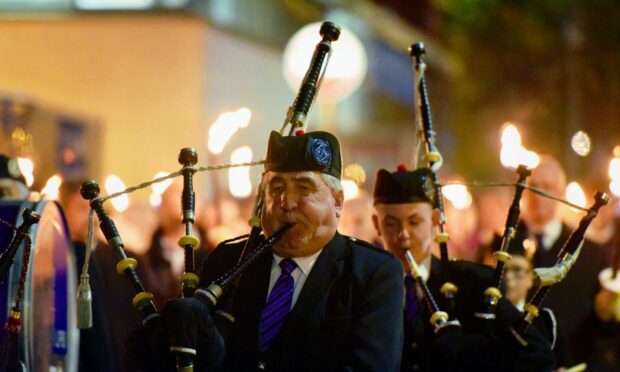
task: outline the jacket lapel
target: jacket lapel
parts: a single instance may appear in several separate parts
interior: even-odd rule
[[[431,264],[430,273],[427,283],[432,293],[437,293],[443,280],[442,275],[443,273],[441,264],[441,260],[434,255],[431,255]]]
[[[259,328],[262,311],[266,303],[267,294],[273,257],[270,250],[261,256],[257,262],[248,269],[242,276],[238,295],[237,298],[244,300],[235,302],[238,329],[240,330],[237,342],[242,345],[246,345],[247,349],[244,352],[250,352],[257,353],[259,349]]]
[[[343,268],[343,259],[350,254],[350,247],[342,235],[337,233],[323,250],[318,257],[287,320],[274,340],[273,344],[267,351],[268,355],[274,353],[274,350],[294,350],[297,345],[303,345],[305,339],[312,336],[319,325],[321,319],[324,315],[324,306],[319,306],[325,303],[334,282],[341,275]]]

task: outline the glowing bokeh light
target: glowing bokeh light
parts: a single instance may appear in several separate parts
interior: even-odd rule
[[[241,128],[246,128],[249,124],[251,117],[251,111],[247,108],[241,108],[233,112],[223,112],[210,127],[208,135],[208,149],[214,154],[220,154],[225,146],[236,132]]]
[[[504,167],[511,168],[517,168],[521,164],[525,165],[532,169],[537,167],[540,161],[539,155],[532,151],[527,150],[522,147],[502,147],[500,154],[500,159],[501,163]]]
[[[571,147],[576,154],[583,157],[587,156],[591,150],[591,140],[588,134],[583,131],[577,131],[573,136],[571,140]]]
[[[503,166],[507,168],[516,168],[522,164],[532,169],[537,167],[540,161],[538,154],[525,148],[522,144],[521,136],[516,126],[510,122],[506,122],[503,127],[501,135],[501,141],[502,147],[500,151],[500,161]]]
[[[464,209],[470,207],[472,203],[472,197],[468,190],[466,186],[453,184],[454,185],[445,185],[442,189],[443,196],[450,201],[453,206],[457,209]]]
[[[364,183],[366,179],[366,171],[361,165],[357,163],[353,163],[346,166],[343,171],[343,177],[354,181],[358,186]]]
[[[620,178],[619,180],[615,180],[611,182],[609,188],[613,195],[619,198],[620,198]]]
[[[346,200],[353,199],[359,195],[359,187],[355,181],[348,179],[343,179],[342,182],[344,196],[344,200]]]
[[[540,162],[540,158],[538,154],[532,151],[526,150],[522,153],[521,163],[520,161],[520,163],[525,165],[531,169],[532,169],[536,168],[539,164]]]
[[[126,189],[124,182],[116,175],[109,175],[106,179],[104,185],[105,185],[105,189],[108,194],[111,194],[122,191]],[[121,212],[126,210],[129,206],[129,198],[127,194],[125,194],[109,200],[116,211]]]
[[[235,167],[229,169],[228,179],[229,181],[229,189],[232,196],[239,198],[244,198],[249,196],[252,192],[252,185],[249,172],[251,168],[247,167]],[[243,163],[252,161],[253,154],[251,148],[247,146],[243,146],[231,152],[231,163]]]
[[[521,137],[519,132],[515,125],[509,122],[508,121],[505,125],[501,135],[501,142],[502,146],[507,147],[521,147]]]
[[[609,166],[608,174],[610,179],[613,180],[619,180],[620,182],[620,159],[619,157],[615,157],[611,159]]]
[[[346,28],[341,28],[341,32],[338,40],[332,44],[332,53],[317,100],[324,102],[336,102],[345,98],[359,88],[365,77],[367,70],[367,56],[363,45],[356,35]],[[283,58],[283,72],[286,80],[293,91],[297,92],[310,63],[316,45],[321,39],[319,33],[321,22],[307,25],[294,34],[285,47]]]
[[[167,180],[160,182],[152,184],[151,186],[153,194],[162,195],[168,187],[172,184],[173,180],[171,179],[167,179]],[[157,173],[156,173],[153,179],[158,179],[156,178],[164,177],[169,175],[169,173],[161,171]]]
[[[57,200],[59,196],[59,190],[62,183],[62,178],[58,175],[54,175],[48,179],[44,187],[41,191],[41,194],[45,200]]]
[[[149,196],[149,203],[153,208],[157,208],[161,205],[162,199],[162,198],[161,194],[159,194],[153,191]]]
[[[33,185],[34,180],[34,176],[33,174],[34,170],[34,166],[33,161],[27,158],[17,158],[17,160],[18,166],[20,170],[26,181],[26,185],[29,187]]]
[[[586,204],[586,197],[584,192],[581,186],[576,182],[572,182],[567,185],[566,190],[566,197],[568,201],[580,207],[585,208]]]

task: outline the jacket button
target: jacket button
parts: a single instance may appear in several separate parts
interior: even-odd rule
[[[260,361],[257,366],[258,369],[261,370],[265,370],[266,368],[266,363],[264,361]]]
[[[414,371],[418,371],[419,369],[419,365],[415,364],[413,365],[412,366],[412,370]]]
[[[415,350],[416,349],[418,348],[418,344],[417,342],[413,342],[412,344],[411,342],[411,348]]]

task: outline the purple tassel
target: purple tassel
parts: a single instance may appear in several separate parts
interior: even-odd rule
[[[3,369],[8,372],[18,372],[25,371],[24,365],[20,362],[19,334],[21,326],[20,312],[14,308],[13,308],[5,324],[4,331],[4,335],[0,352],[0,357]]]

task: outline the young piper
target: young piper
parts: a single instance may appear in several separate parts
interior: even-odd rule
[[[455,314],[462,327],[448,327],[436,334],[429,320],[430,314],[422,299],[422,293],[416,286],[409,272],[409,265],[405,256],[406,250],[412,254],[432,294],[441,308],[445,309],[440,291],[443,280],[443,271],[440,260],[430,252],[437,232],[439,211],[433,209],[434,190],[431,179],[432,171],[426,167],[410,172],[400,166],[398,172],[390,172],[382,168],[377,174],[374,192],[375,213],[373,217],[374,224],[385,248],[401,260],[406,290],[404,316],[405,337],[401,365],[401,371],[470,371],[549,371],[555,363],[548,342],[532,329],[526,336],[529,343],[527,347],[522,347],[510,332],[510,326],[518,317],[519,311],[503,298],[499,301],[493,332],[486,334],[480,322],[474,315],[481,305],[484,291],[492,280],[493,271],[488,267],[462,261],[450,261],[452,280],[459,289],[456,296]]]

